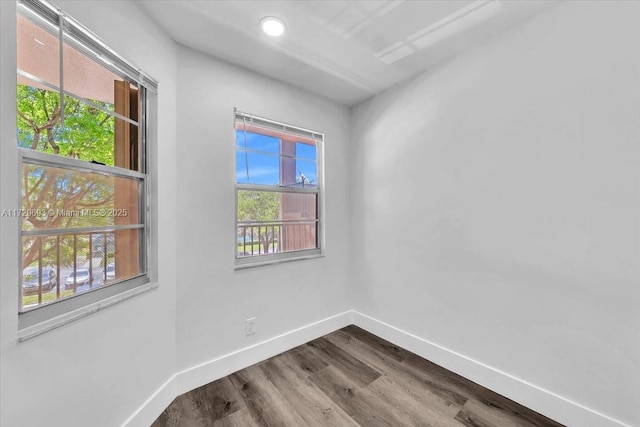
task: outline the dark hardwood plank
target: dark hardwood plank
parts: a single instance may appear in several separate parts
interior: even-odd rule
[[[201,419],[205,420],[215,421],[227,416],[241,409],[241,405],[239,402],[239,396],[235,391],[228,378],[224,378],[194,390],[190,395],[200,414]]]
[[[304,421],[300,418],[298,414],[288,408],[288,404],[286,400],[277,389],[264,375],[257,365],[254,365],[230,375],[229,378],[231,382],[242,397],[246,406],[254,421],[261,426],[300,426],[304,425]]]
[[[563,425],[552,420],[538,413],[500,396],[502,398],[497,400],[491,399],[487,399],[480,401],[474,398],[470,399],[456,416],[455,419],[460,421],[467,426],[480,427],[484,427],[506,425],[528,427],[563,427]]]
[[[328,364],[340,370],[357,384],[361,386],[365,386],[378,378],[381,374],[361,361],[355,358],[332,343],[323,338],[319,338],[308,343],[307,346],[326,360]]]
[[[344,411],[316,387],[308,378],[308,372],[296,362],[299,362],[290,355],[283,354],[268,361],[260,366],[266,376],[286,398],[289,406],[294,411],[305,421],[305,425],[330,426],[359,426]]]
[[[401,386],[404,392],[423,405],[452,418],[457,414],[467,400],[466,398],[450,390],[437,386],[421,378],[408,370],[404,365],[389,357],[384,353],[351,336],[348,332],[341,330],[331,334],[325,338],[358,359],[364,362],[378,371],[383,372]]]
[[[434,386],[447,387],[464,396],[470,400],[472,399],[483,404],[486,408],[491,408],[496,412],[506,414],[510,414],[528,423],[523,425],[562,427],[563,425],[552,420],[505,397],[446,369],[414,354],[402,362],[408,365],[418,375],[422,375],[427,377],[433,382]]]
[[[402,361],[414,354],[398,346],[372,334],[367,332],[360,328],[354,325],[351,325],[341,329],[346,333],[352,337],[357,339],[366,344],[367,344],[397,361]]]
[[[467,427],[487,427],[503,425],[518,427],[533,427],[546,424],[535,424],[524,418],[520,417],[513,413],[497,410],[491,407],[488,407],[474,399],[470,399],[455,418]]]
[[[239,397],[231,385],[228,378],[224,378],[200,387],[178,397],[171,405],[152,426],[179,427],[193,427],[210,426],[214,422],[223,418],[241,409],[242,405],[239,401]]]
[[[472,387],[476,384],[459,375],[421,357],[414,354],[412,354],[403,361],[402,363],[409,368],[411,372],[418,373],[433,383],[442,385],[446,384],[447,387],[455,391],[467,399],[471,398],[475,396],[475,391]]]
[[[296,362],[298,366],[309,373],[313,373],[318,371],[330,365],[322,358],[318,356],[313,352],[305,345],[303,345],[293,349],[289,352],[287,352]]]
[[[426,384],[433,390],[443,393],[451,393],[458,397],[459,403],[464,404],[469,398],[477,397],[476,388],[476,384],[459,375],[447,370],[436,364],[421,358],[416,355],[412,355],[402,362],[403,367],[410,375],[414,375]]]
[[[458,387],[453,387],[446,380],[448,374],[456,375],[448,371],[439,372],[444,369],[434,364],[427,365],[424,369],[405,362],[417,356],[411,353],[403,362],[397,362],[391,359],[387,358],[376,348],[366,345],[372,350],[358,355],[364,361],[370,364],[382,372],[402,372],[403,376],[412,380],[411,382],[417,382],[431,393],[437,395],[451,406],[460,409],[468,399],[470,395],[466,389]],[[356,345],[363,342],[350,336],[345,329],[330,334],[330,337],[338,339],[342,337],[344,343],[348,345]]]
[[[160,415],[154,422],[151,427],[175,427],[179,426],[180,421],[187,418],[183,413],[190,414],[191,412],[189,408],[183,408],[181,402],[176,398]],[[190,426],[190,422],[188,420],[184,425],[190,427],[194,424],[192,422]]]
[[[393,415],[381,410],[382,406],[371,400],[367,395],[364,388],[361,388],[339,370],[332,366],[330,366],[310,376],[309,379],[333,401],[339,406],[357,422],[363,426],[372,427],[386,427],[402,425]]]
[[[441,411],[442,407],[436,407],[433,405],[424,404],[420,397],[411,393],[396,381],[394,377],[388,376],[385,374],[370,384],[367,388],[373,395],[373,400],[384,403],[383,407],[385,411],[393,412],[396,417],[402,420],[402,425],[419,426],[446,427],[464,427],[463,424],[454,419],[454,415],[446,414]]]
[[[214,422],[211,426],[214,427],[260,427],[253,419],[247,409],[244,408],[242,409]]]

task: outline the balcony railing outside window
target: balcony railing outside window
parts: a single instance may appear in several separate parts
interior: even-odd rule
[[[236,111],[236,185],[237,205],[236,228],[237,239],[236,257],[238,265],[248,265],[252,262],[262,263],[264,258],[278,260],[321,253],[322,222],[320,205],[322,201],[322,134]]]
[[[248,223],[238,223],[238,257],[280,253],[300,250],[317,249],[317,221],[295,221],[279,222],[259,221]]]
[[[92,232],[55,232],[23,237],[23,246],[34,252],[36,259],[23,269],[22,288],[22,311],[28,311],[39,306],[91,291],[123,281],[142,274],[143,268],[139,268],[137,273],[126,273],[116,268],[115,245],[116,238],[137,239],[142,238],[142,233],[135,229]]]

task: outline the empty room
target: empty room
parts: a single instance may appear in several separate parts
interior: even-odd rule
[[[640,427],[640,2],[632,0],[553,1],[487,0],[320,0],[154,1],[0,0],[0,426],[5,427],[407,426],[497,426]]]

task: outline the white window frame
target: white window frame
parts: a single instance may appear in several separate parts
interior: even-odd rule
[[[86,227],[74,229],[46,230],[46,234],[82,232],[111,232],[119,229],[134,228],[141,230],[143,234],[140,244],[141,273],[135,277],[69,297],[38,306],[27,311],[22,309],[22,275],[21,256],[24,236],[38,234],[38,230],[24,231],[20,225],[18,240],[18,255],[19,271],[18,286],[19,298],[18,317],[19,341],[23,341],[153,288],[157,266],[154,229],[151,225],[156,216],[154,208],[157,192],[151,189],[157,178],[154,143],[157,139],[157,82],[111,49],[88,29],[49,2],[38,0],[19,0],[16,12],[42,27],[59,30],[61,38],[64,30],[64,41],[116,74],[136,84],[140,92],[139,109],[139,131],[141,172],[118,167],[103,165],[28,149],[18,148],[18,171],[21,176],[24,162],[113,176],[138,179],[143,185],[139,195],[140,223],[130,226]],[[60,88],[43,81],[38,82],[70,96],[75,95],[65,91],[61,75]],[[22,179],[18,177],[18,195],[22,197]],[[60,70],[63,70],[63,54],[60,50]],[[58,277],[58,286],[63,278]],[[35,76],[25,75],[33,80]],[[18,205],[22,204],[21,198]]]
[[[234,112],[234,130],[237,122],[242,122],[253,127],[304,138],[314,140],[316,144],[316,160],[317,176],[315,188],[294,188],[288,187],[238,183],[235,174],[237,167],[234,168],[235,198],[234,256],[236,269],[241,269],[290,261],[322,257],[325,253],[325,217],[324,202],[325,197],[324,190],[324,133],[303,128],[240,111],[236,108]],[[237,231],[239,227],[238,214],[238,195],[241,190],[248,191],[267,191],[283,193],[315,194],[317,198],[316,209],[317,222],[316,233],[316,248],[312,249],[290,251],[239,257],[237,251]],[[234,148],[234,159],[237,151]],[[234,133],[234,147],[236,142]]]

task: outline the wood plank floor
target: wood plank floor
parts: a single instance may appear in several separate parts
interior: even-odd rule
[[[355,326],[349,326],[177,397],[151,427],[258,426],[420,426],[449,427],[562,426],[543,416],[367,332]]]

